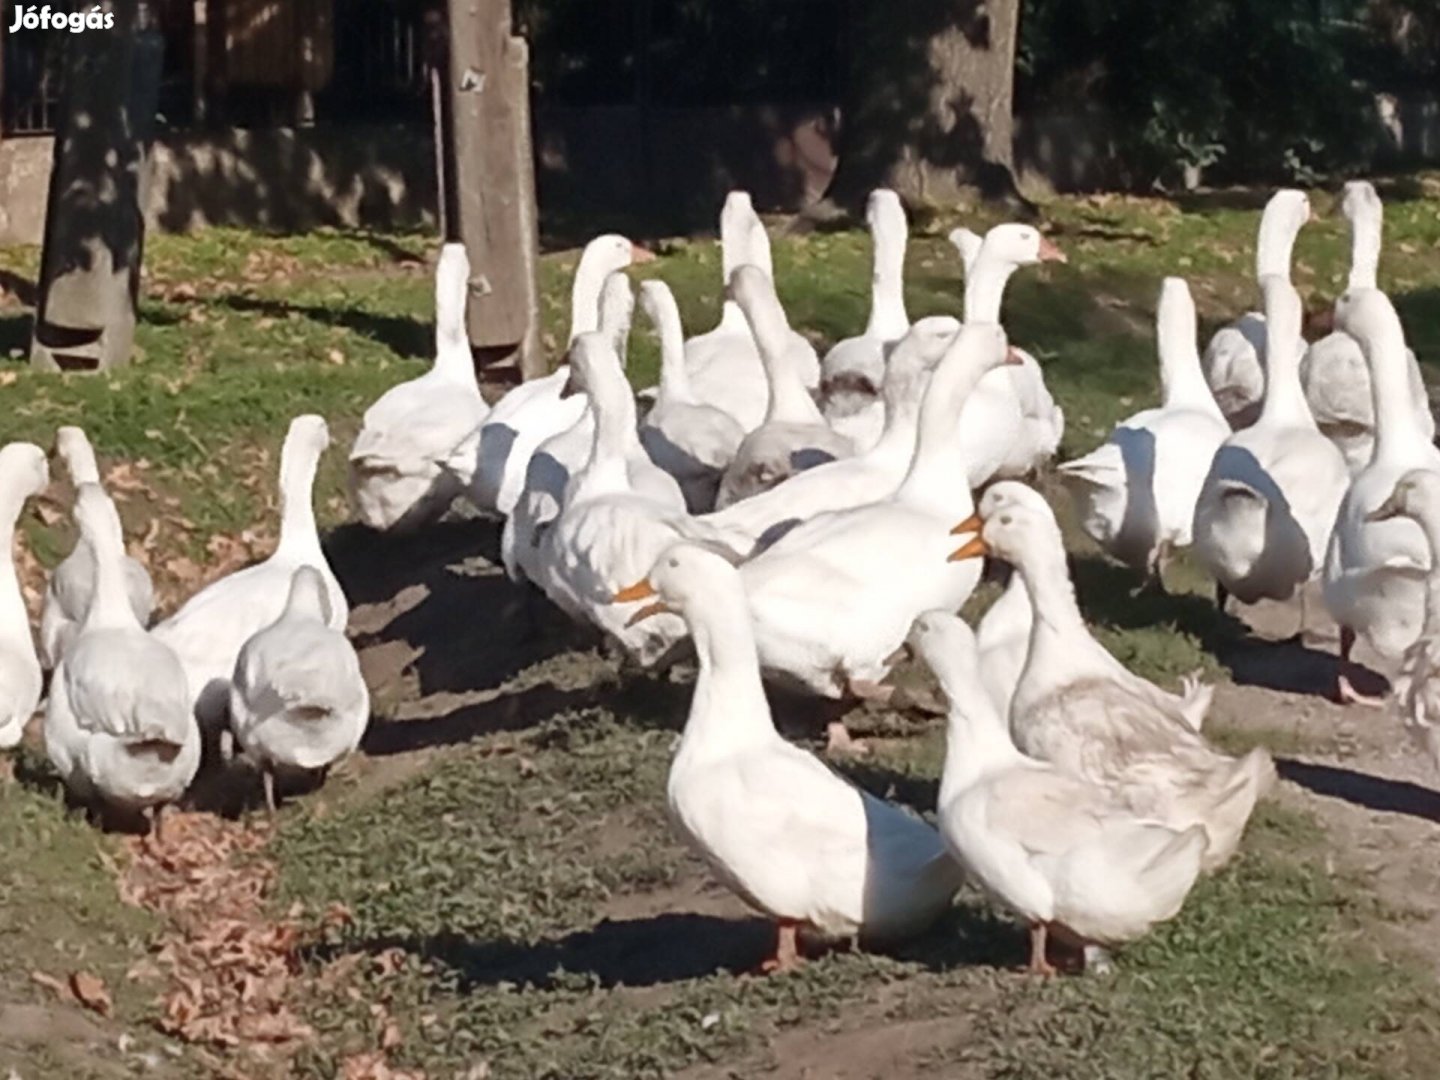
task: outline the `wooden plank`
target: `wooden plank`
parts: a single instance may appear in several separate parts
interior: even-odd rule
[[[543,372],[538,337],[538,298],[536,280],[538,237],[529,107],[528,50],[525,41],[512,35],[509,0],[449,0],[449,136],[454,148],[459,235],[465,244],[473,267],[467,325],[471,342],[490,361],[513,358],[525,378]]]

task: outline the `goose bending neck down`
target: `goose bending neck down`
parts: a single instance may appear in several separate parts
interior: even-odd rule
[[[38,704],[42,689],[42,670],[32,639],[29,615],[13,559],[14,543],[17,522],[27,500],[43,491],[49,483],[49,469],[44,452],[32,443],[14,442],[0,448],[0,749],[17,746]]]

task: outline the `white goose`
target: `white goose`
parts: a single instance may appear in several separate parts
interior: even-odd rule
[[[662,612],[678,612],[694,638],[699,670],[688,718],[670,772],[666,793],[672,820],[685,840],[727,887],[778,924],[777,949],[766,970],[784,970],[798,962],[797,931],[812,930],[829,937],[884,943],[920,934],[946,910],[963,877],[933,829],[914,815],[859,790],[811,754],[790,744],[776,732],[761,681],[746,603],[735,569],[722,557],[699,547],[678,544],[664,552],[644,579],[620,591],[616,598],[627,606],[652,601],[633,616],[641,620]]]
[[[314,566],[302,565],[292,575],[289,594],[280,617],[246,641],[237,658],[230,691],[230,725],[241,748],[262,773],[267,808],[276,811],[275,782],[276,772],[322,773],[358,747],[369,718],[369,695],[355,650],[343,632],[330,626],[329,598],[324,577]]]
[[[1385,657],[1396,658],[1416,640],[1423,626],[1425,583],[1432,561],[1421,527],[1405,516],[1373,521],[1367,516],[1389,498],[1400,478],[1414,469],[1440,470],[1440,452],[1429,442],[1412,407],[1403,328],[1389,299],[1379,289],[1350,289],[1337,301],[1337,327],[1356,340],[1367,359],[1374,402],[1375,438],[1372,461],[1353,478],[1342,502],[1325,557],[1324,592],[1326,606],[1340,627],[1340,665],[1336,687],[1340,700],[1374,704],[1353,690],[1346,669],[1357,635]]]
[[[922,401],[932,373],[959,331],[960,323],[947,315],[920,318],[892,349],[883,376],[885,425],[880,439],[866,452],[822,464],[794,475],[777,486],[705,517],[706,522],[767,545],[789,526],[823,513],[865,505],[889,497],[903,480],[914,455]]]
[[[75,638],[58,665],[52,679],[43,729],[47,753],[67,787],[77,798],[128,811],[151,811],[155,835],[160,838],[160,809],[183,794],[198,769],[201,753],[200,731],[193,716],[185,672],[176,654],[155,636],[146,633],[135,617],[126,592],[122,530],[113,503],[98,485],[82,484],[77,493],[75,512],[84,542],[93,547],[96,572],[93,599]]]
[[[774,487],[791,475],[823,463],[849,456],[855,451],[852,442],[829,427],[789,355],[786,345],[790,330],[770,277],[760,268],[744,264],[735,271],[727,295],[739,305],[749,323],[765,367],[769,397],[762,424],[749,431],[723,475],[716,501],[717,510]]]
[[[1440,574],[1435,568],[1440,565],[1440,472],[1423,468],[1409,471],[1400,478],[1390,496],[1366,517],[1369,522],[1379,522],[1403,516],[1415,521],[1424,533],[1431,558],[1431,570],[1427,576],[1423,627],[1420,635],[1407,649],[1394,684],[1391,706],[1406,730],[1435,765],[1440,769]]]
[[[669,287],[659,280],[641,282],[639,302],[659,336],[661,356],[660,384],[657,398],[640,428],[640,441],[653,462],[676,479],[684,495],[687,509],[695,515],[713,510],[722,474],[734,458],[746,434],[726,411],[701,400],[692,389],[684,354],[683,330],[676,301]]]
[[[1205,377],[1221,410],[1233,428],[1243,428],[1256,420],[1266,387],[1266,314],[1251,312],[1214,333],[1202,356]],[[1293,248],[1299,232],[1310,217],[1309,199],[1302,191],[1283,189],[1275,193],[1267,203],[1259,225],[1256,261],[1256,276],[1261,285],[1268,276],[1290,281]]]
[[[1063,411],[1055,404],[1044,383],[1042,372],[1033,356],[1016,349],[1018,363],[987,374],[968,401],[958,421],[971,486],[978,489],[995,477],[1017,477],[1029,474],[1054,455],[1064,432]],[[1000,323],[1002,298],[1010,276],[1020,267],[1046,261],[1066,262],[1064,253],[1032,226],[1008,222],[990,229],[983,241],[967,230],[957,230],[950,235],[966,266],[965,322]]]
[[[465,321],[470,267],[463,243],[445,244],[435,270],[435,360],[428,372],[391,388],[368,408],[349,455],[349,483],[353,504],[360,521],[378,530],[409,529],[438,518],[470,484],[476,467],[480,428],[489,413],[476,380]]]
[[[692,388],[698,399],[728,412],[747,433],[764,422],[769,394],[766,371],[746,317],[727,292],[735,270],[742,265],[756,266],[773,282],[773,263],[769,238],[747,192],[731,191],[723,207],[720,222],[722,253],[722,287],[727,290],[720,322],[713,330],[685,342],[685,356]],[[815,349],[805,338],[787,327],[781,352],[808,392],[818,387],[819,364]]]
[[[881,436],[885,419],[882,391],[888,350],[904,336],[910,325],[903,294],[903,275],[908,229],[904,208],[896,192],[878,188],[868,197],[866,217],[873,241],[873,263],[870,314],[864,333],[837,343],[826,355],[821,364],[820,394],[825,418],[833,429],[850,440],[859,452],[867,451]]]
[[[1197,733],[1174,698],[1131,673],[1091,636],[1075,598],[1060,529],[1048,508],[1013,502],[1003,505],[985,520],[982,531],[950,556],[962,561],[989,553],[1013,565],[1024,579],[1034,616],[1026,661],[1011,703],[1010,727],[1019,750],[1110,790],[1133,813],[1180,831],[1203,824],[1208,841],[1204,864],[1208,870],[1223,864],[1234,852],[1257,799],[1273,784],[1274,768],[1267,752],[1258,748],[1238,761],[1216,751]]]
[[[46,668],[54,668],[88,610],[94,587],[95,570],[91,548],[78,541],[70,555],[57,566],[47,585],[40,626],[41,659]],[[82,428],[66,426],[57,429],[55,449],[64,462],[75,486],[86,483],[100,484],[100,475],[94,451]],[[142,626],[148,626],[154,606],[154,591],[148,572],[141,563],[127,555],[124,559],[126,591],[137,620]]]
[[[524,382],[507,393],[492,409],[481,429],[478,464],[471,488],[471,499],[479,509],[509,515],[524,487],[530,457],[542,441],[571,427],[579,418],[585,407],[584,398],[561,399],[561,391],[568,379],[568,371],[563,364],[551,374]],[[631,265],[652,261],[656,256],[622,236],[608,233],[590,240],[581,255],[572,285],[570,343],[582,332],[594,331],[598,328],[600,294],[609,275]]]
[[[1196,311],[1186,281],[1171,276],[1163,283],[1156,318],[1162,394],[1162,405],[1136,414],[1118,424],[1105,443],[1089,454],[1059,466],[1058,474],[1075,503],[1085,532],[1112,557],[1159,580],[1169,552],[1190,545],[1196,503],[1216,452],[1231,432],[1204,379],[1196,343]]]
[[[317,568],[325,580],[329,603],[329,626],[343,631],[348,619],[348,602],[322,551],[312,504],[312,489],[320,456],[329,444],[328,427],[319,415],[304,415],[292,420],[281,453],[279,479],[281,506],[280,534],[275,551],[268,559],[222,578],[205,587],[154,630],[154,636],[174,650],[183,665],[198,720],[208,728],[219,728],[229,704],[229,690],[237,658],[247,639],[279,618],[286,604],[295,570],[306,564]]]
[[[878,686],[890,671],[892,659],[918,613],[935,607],[958,611],[978,583],[979,565],[948,563],[950,525],[974,511],[969,486],[954,481],[965,469],[954,419],[984,373],[1006,362],[1008,351],[1002,329],[992,324],[971,323],[963,327],[933,373],[921,407],[918,438],[907,475],[892,494],[871,504],[814,516],[741,566],[741,577],[750,600],[761,663],[765,670],[822,697],[888,697],[890,688]],[[843,733],[832,727],[831,736],[839,741]]]
[[[527,580],[535,573],[539,547],[538,537],[559,515],[568,485],[589,458],[594,437],[595,413],[584,379],[574,378],[574,371],[561,392],[562,401],[579,394],[587,402],[575,424],[539,444],[528,463],[525,486],[502,530],[501,558],[512,580]],[[635,298],[628,279],[621,271],[609,275],[601,294],[599,332],[607,337],[622,366],[614,375],[625,393],[631,392],[624,371]],[[639,442],[633,442],[627,451],[626,470],[631,487],[672,509],[685,509],[684,496],[676,480],[653,462]],[[611,376],[607,368],[600,376]]]
[[[684,636],[684,624],[676,617],[649,620],[643,627],[629,624],[630,610],[612,603],[614,590],[643,576],[662,550],[681,538],[715,539],[716,532],[690,518],[680,506],[660,502],[632,487],[626,465],[639,447],[633,398],[612,345],[601,333],[582,334],[571,347],[571,376],[586,390],[596,417],[590,459],[569,484],[561,513],[539,537],[532,580],[560,607],[575,619],[593,623],[645,666],[658,661]]]
[[[982,682],[1001,715],[1008,717],[1013,696],[1028,656],[1033,617],[1027,585],[1021,575],[1012,571],[1002,595],[987,609],[975,632],[982,663]],[[1201,682],[1197,673],[1182,678],[1182,693],[1175,695],[1133,674],[1117,663],[1112,670],[1113,677],[1136,695],[1180,716],[1191,729],[1201,731],[1213,697],[1214,687]],[[1038,516],[1053,517],[1051,508],[1039,491],[1021,482],[1004,481],[991,485],[980,498],[977,515],[955,527],[954,534],[979,531],[983,522],[1009,508],[1021,507]]]
[[[1334,331],[1310,346],[1301,367],[1301,383],[1318,426],[1341,450],[1353,475],[1369,464],[1373,452],[1375,418],[1366,359],[1356,340],[1342,331]],[[1383,222],[1383,205],[1369,181],[1353,181],[1346,183],[1342,209],[1351,226],[1352,252],[1348,289],[1376,289]],[[1425,439],[1434,441],[1435,427],[1425,387],[1413,350],[1407,350],[1407,373],[1411,407]]]
[[[981,671],[974,635],[960,617],[939,610],[921,615],[908,638],[936,675],[948,701],[947,744],[937,806],[938,825],[951,853],[1000,904],[1018,914],[1031,927],[1030,971],[1048,975],[1056,973],[1046,956],[1046,937],[1052,933],[1076,945],[1114,945],[1132,941],[1177,914],[1199,874],[1207,844],[1206,831],[1199,823],[1179,830],[1130,809],[1106,787],[1020,753],[1002,717],[980,685]]]
[[[44,451],[31,443],[15,442],[0,448],[0,749],[12,748],[21,741],[26,727],[38,705],[42,690],[43,676],[32,636],[29,617],[13,557],[16,523],[27,499],[42,492],[49,485],[49,470]]]
[[[1300,334],[1302,312],[1298,294],[1284,277],[1266,277],[1262,283],[1266,310],[1266,371],[1268,382],[1260,415],[1253,425],[1233,433],[1216,453],[1195,506],[1192,543],[1197,561],[1215,578],[1221,607],[1231,593],[1247,605],[1263,598],[1287,600],[1299,590],[1302,600],[1301,622],[1304,629],[1304,585],[1318,574],[1335,517],[1350,477],[1342,455],[1317,429],[1299,384],[1298,370],[1303,344]]]

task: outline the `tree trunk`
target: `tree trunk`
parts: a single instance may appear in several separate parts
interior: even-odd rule
[[[539,309],[536,276],[538,261],[538,231],[529,106],[528,51],[525,39],[511,35],[510,0],[449,0],[448,120],[454,124],[446,134],[453,146],[458,221],[446,225],[464,240],[473,270],[467,325],[484,381],[503,379],[511,363],[525,379],[544,373],[544,358],[539,347]]]
[[[859,205],[873,187],[890,187],[912,201],[947,202],[974,191],[987,198],[1021,202],[1014,178],[1012,96],[1021,0],[908,0],[899,4],[868,0],[852,0],[854,30],[840,136],[840,162],[826,199],[847,206]]]
[[[32,364],[43,369],[96,370],[118,366],[129,360],[133,342],[142,253],[149,147],[154,128],[163,46],[160,34],[148,24],[144,0],[113,0],[114,27],[68,35],[63,111],[55,140],[54,161],[48,197],[37,310],[31,352]]]

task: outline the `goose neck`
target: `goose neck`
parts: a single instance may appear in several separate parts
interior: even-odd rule
[[[1382,242],[1383,221],[1380,210],[1361,207],[1351,216],[1351,264],[1348,277],[1348,289],[1373,289],[1378,287],[1378,266]]]
[[[766,374],[769,396],[766,417],[766,423],[813,423],[821,421],[820,413],[788,355],[790,330],[776,301],[773,307],[769,304],[757,305],[756,309],[746,313]]]
[[[737,580],[730,589],[716,591],[706,599],[703,609],[686,617],[698,657],[698,671],[692,702],[683,737],[682,748],[706,752],[723,752],[777,737],[763,688],[747,600]]]
[[[693,401],[688,371],[684,354],[683,332],[678,313],[674,308],[662,305],[656,315],[656,326],[660,343],[661,360],[660,381],[660,394],[666,401],[687,402]]]
[[[89,609],[84,618],[86,628],[129,628],[138,626],[129,601],[124,569],[125,553],[117,519],[110,528],[108,523],[85,537],[84,542],[89,544],[93,554],[95,570],[94,588]]]
[[[101,483],[97,459],[92,445],[83,436],[70,443],[66,448],[64,454],[67,469],[75,486],[87,483]]]
[[[907,238],[901,230],[897,236],[895,229],[888,223],[879,223],[875,229],[874,242],[875,247],[871,291],[871,309],[865,335],[887,342],[897,340],[910,328],[903,293],[903,272]]]
[[[1286,212],[1285,206],[1280,203],[1271,203],[1262,217],[1257,244],[1256,265],[1257,280],[1273,274],[1290,282],[1294,246],[1302,223]]]
[[[600,316],[599,304],[605,276],[602,269],[582,258],[577,268],[571,291],[571,307],[570,344],[581,334],[596,331],[599,327]]]
[[[946,723],[947,737],[937,805],[943,808],[988,773],[1021,762],[1024,758],[1015,747],[1006,725],[980,684],[978,676],[960,685],[950,686],[945,676],[936,672],[950,706]]]
[[[13,556],[15,537],[15,517],[8,512],[9,507],[0,507],[0,560],[0,637],[13,641],[30,642],[30,628],[28,614]]]
[[[1290,426],[1314,428],[1315,422],[1300,380],[1299,370],[1303,343],[1297,335],[1282,332],[1282,328],[1277,325],[1281,320],[1267,316],[1266,385],[1260,420],[1272,426]]]
[[[283,457],[281,471],[281,522],[277,553],[297,554],[318,551],[320,547],[317,522],[312,503],[314,481],[318,467],[319,450],[311,447],[303,447]]]
[[[897,498],[918,505],[942,505],[947,513],[963,502],[973,507],[964,478],[967,474],[967,465],[957,423],[965,402],[990,366],[983,361],[953,348],[936,367],[920,403],[915,444],[910,466],[897,492]]]
[[[1397,323],[1395,327],[1381,328],[1370,340],[1368,354],[1374,415],[1375,454],[1376,460],[1397,461],[1410,461],[1427,454],[1429,443],[1416,417],[1409,382],[1407,345]]]
[[[1077,601],[1066,563],[1062,540],[1057,535],[1045,550],[1027,553],[1025,565],[1019,569],[1032,611],[1027,666],[1034,663],[1041,669],[1073,668],[1083,662],[1084,650],[1077,648],[1078,643],[1093,644]]]
[[[966,322],[981,322],[1000,323],[1003,297],[1008,281],[1017,268],[1016,264],[1007,260],[1003,261],[982,252],[976,259],[972,270],[966,278],[964,302]]]
[[[1162,310],[1158,322],[1158,349],[1164,408],[1192,408],[1202,410],[1218,418],[1223,416],[1204,377],[1196,339],[1196,327],[1192,308],[1189,312]]]

